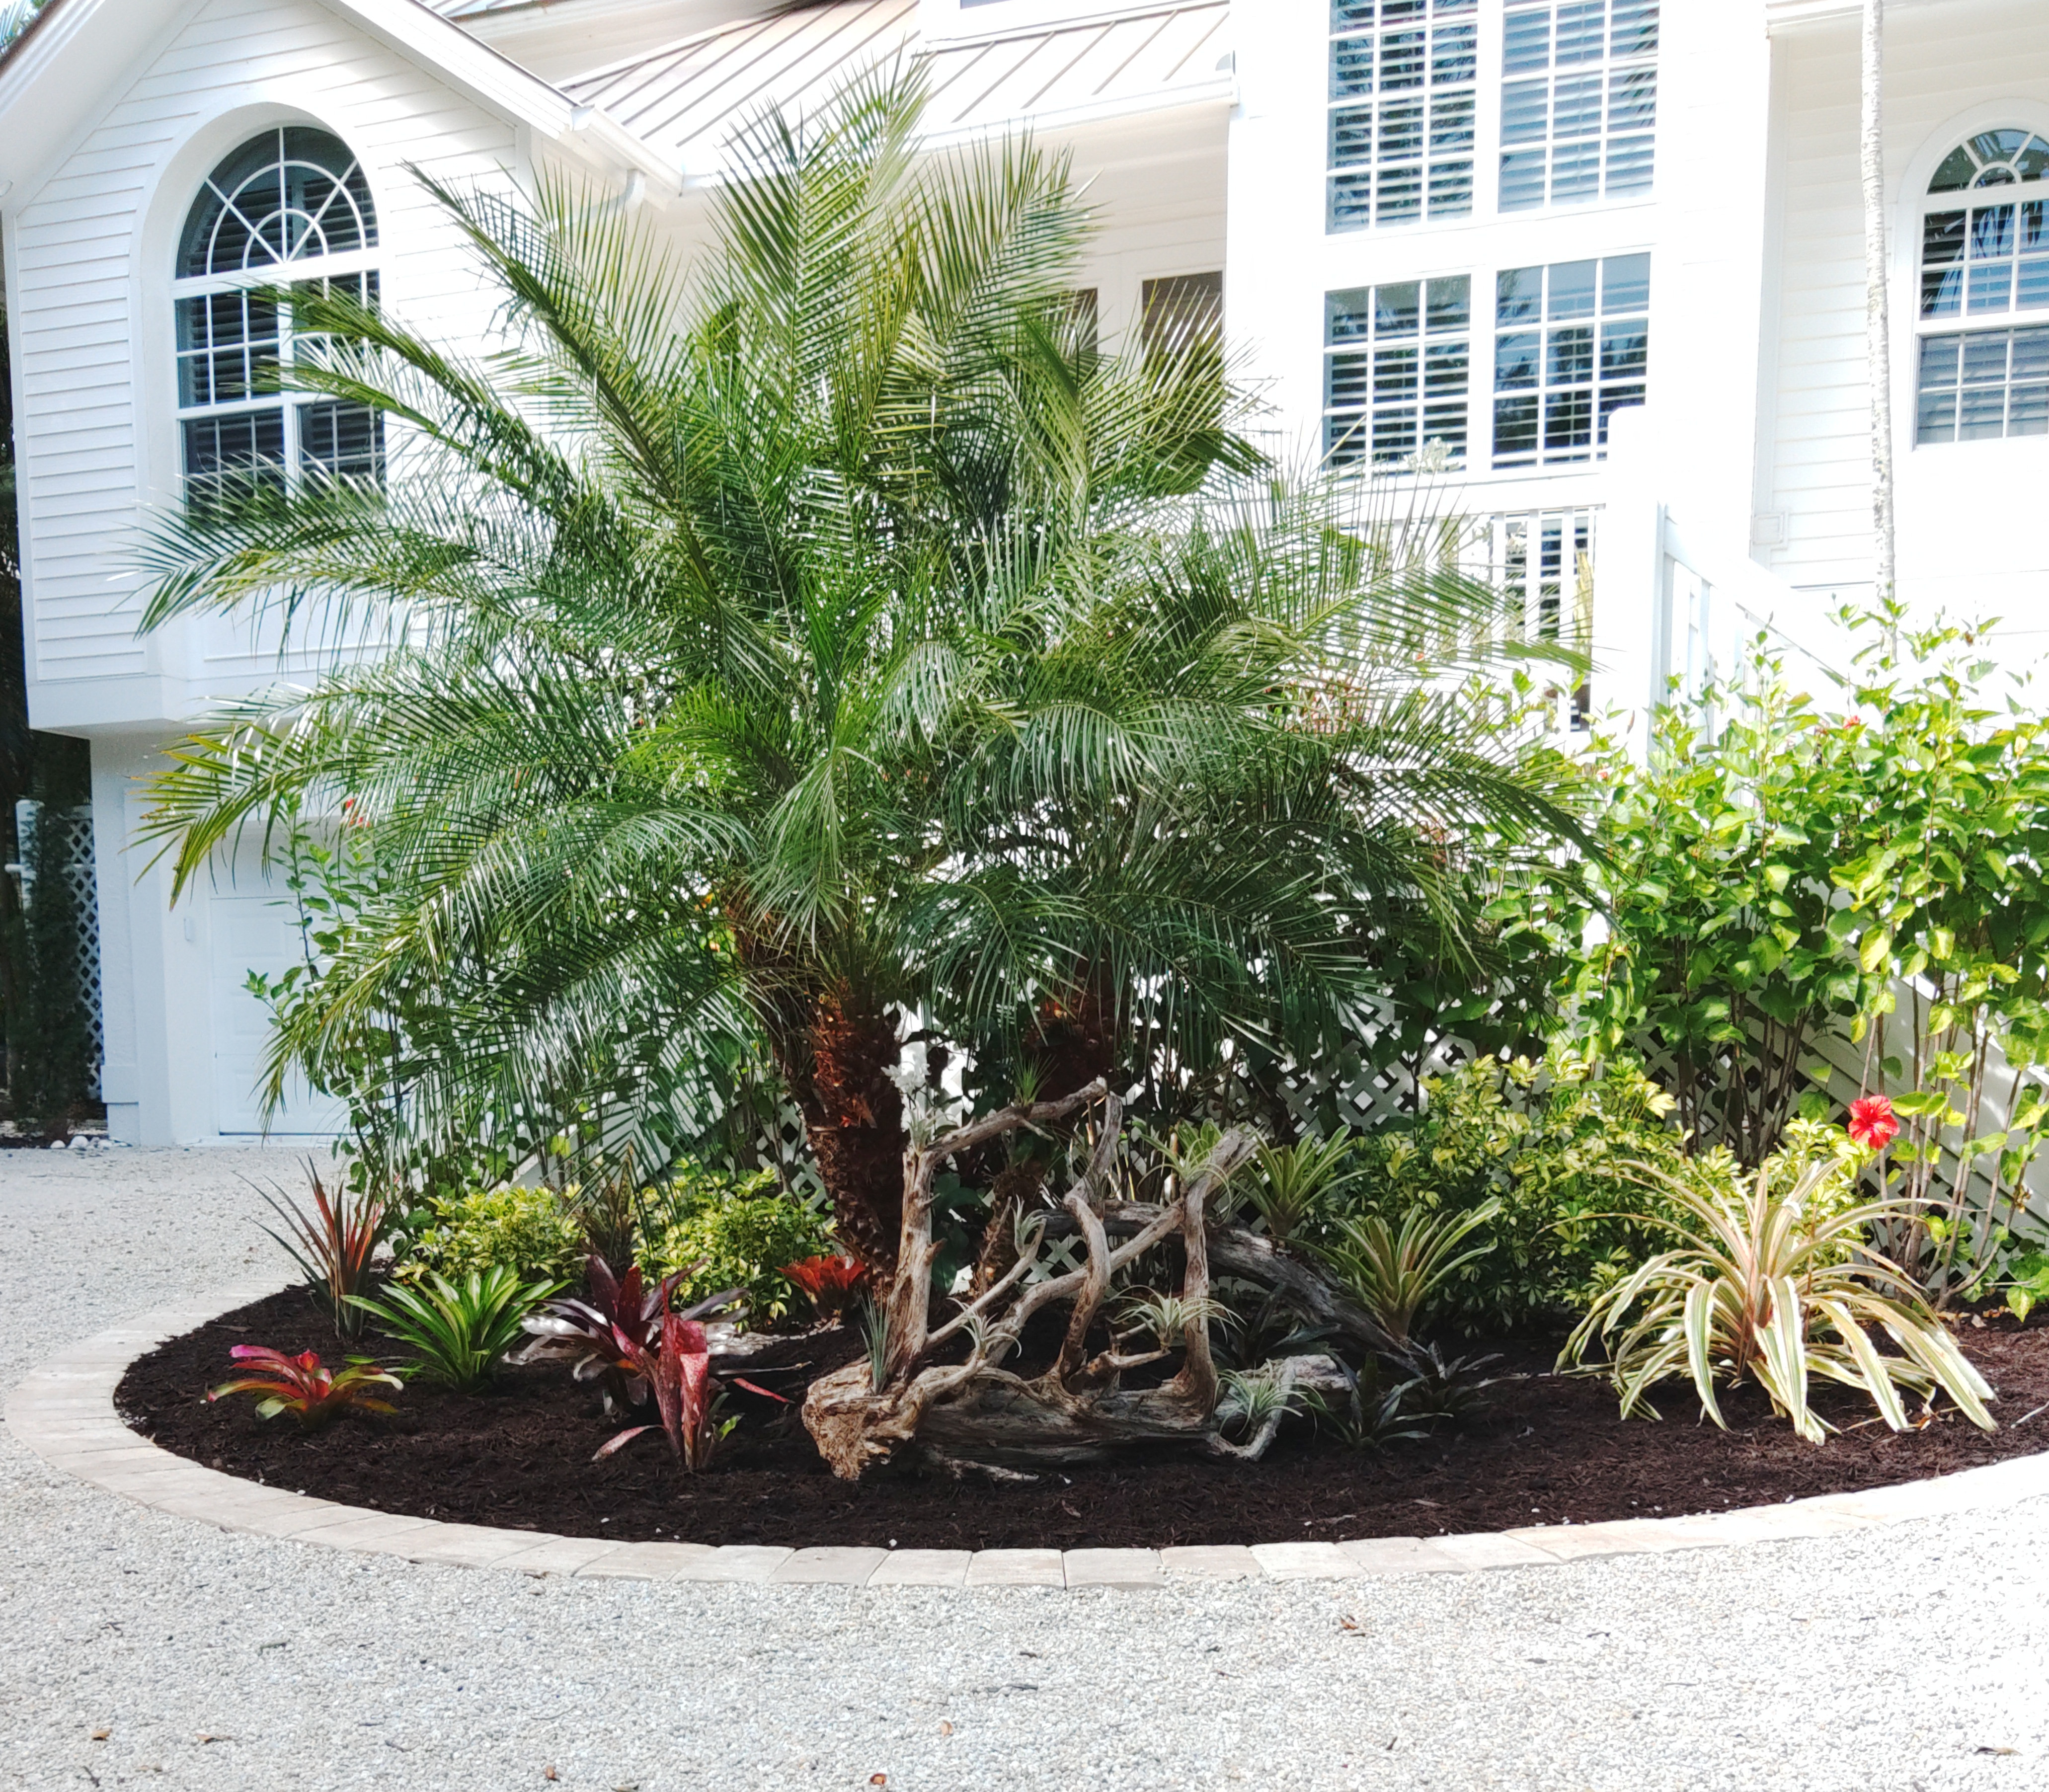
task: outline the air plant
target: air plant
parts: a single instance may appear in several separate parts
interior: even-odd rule
[[[294,1357],[266,1347],[236,1345],[230,1351],[231,1359],[260,1370],[209,1389],[206,1397],[210,1403],[231,1394],[247,1393],[261,1395],[256,1410],[264,1420],[287,1411],[295,1415],[303,1429],[315,1429],[340,1414],[352,1413],[390,1413],[395,1410],[391,1402],[364,1391],[376,1386],[400,1390],[403,1384],[398,1376],[366,1359],[352,1359],[339,1372],[326,1368],[316,1352],[308,1351]]]
[[[690,1474],[708,1468],[721,1444],[737,1423],[737,1417],[721,1417],[724,1399],[711,1377],[709,1341],[702,1324],[674,1313],[663,1316],[656,1347],[636,1346],[632,1354],[636,1369],[653,1394],[659,1423],[633,1426],[615,1435],[594,1453],[593,1461],[610,1456],[643,1432],[659,1429],[664,1434],[678,1462]],[[735,1385],[783,1404],[784,1397],[736,1377]]]
[[[415,1285],[394,1285],[380,1300],[357,1296],[354,1304],[379,1320],[387,1331],[419,1354],[412,1370],[460,1392],[475,1392],[490,1382],[500,1360],[522,1335],[523,1321],[538,1304],[561,1291],[562,1282],[543,1280],[525,1285],[511,1269],[496,1265],[486,1272],[472,1273],[459,1284],[432,1273]]]
[[[1263,1222],[1269,1237],[1277,1246],[1285,1246],[1304,1222],[1319,1211],[1332,1192],[1354,1177],[1343,1166],[1352,1153],[1354,1141],[1350,1134],[1341,1132],[1327,1141],[1306,1137],[1291,1146],[1262,1145],[1255,1157],[1256,1176],[1246,1183],[1246,1195]]]
[[[395,1203],[369,1191],[330,1198],[317,1170],[309,1163],[313,1208],[309,1214],[289,1203],[282,1191],[258,1191],[284,1223],[286,1230],[263,1229],[285,1250],[305,1277],[309,1291],[329,1313],[338,1337],[352,1343],[360,1333],[363,1316],[355,1300],[370,1286],[374,1256],[402,1217]]]
[[[678,1271],[651,1285],[636,1265],[629,1266],[622,1276],[616,1275],[601,1254],[593,1253],[586,1263],[589,1299],[556,1298],[520,1321],[531,1341],[508,1359],[516,1363],[566,1362],[576,1382],[597,1381],[605,1413],[611,1414],[647,1401],[647,1386],[634,1355],[659,1347],[660,1331],[676,1286],[697,1272],[695,1268]]]
[[[887,1310],[869,1297],[861,1302],[860,1322],[869,1361],[871,1387],[879,1391],[885,1384],[888,1364],[889,1331]]]
[[[1206,1324],[1230,1326],[1236,1316],[1218,1300],[1208,1296],[1190,1298],[1177,1293],[1146,1289],[1128,1296],[1118,1316],[1122,1328],[1118,1340],[1138,1335],[1153,1338],[1162,1355],[1180,1346],[1189,1330]]]
[[[1302,1410],[1303,1396],[1294,1386],[1298,1360],[1291,1359],[1254,1370],[1227,1372],[1222,1378],[1222,1392],[1214,1414],[1219,1429],[1212,1444],[1226,1453],[1254,1460],[1262,1455],[1284,1419]],[[1237,1430],[1244,1441],[1233,1443],[1222,1434]]]
[[[818,1321],[839,1324],[851,1301],[869,1286],[869,1271],[853,1258],[845,1256],[817,1255],[782,1267],[780,1272],[809,1297]]]

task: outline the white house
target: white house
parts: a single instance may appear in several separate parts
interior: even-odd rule
[[[251,395],[247,369],[274,324],[243,296],[253,270],[375,282],[381,304],[457,340],[487,325],[475,282],[445,224],[404,169],[523,182],[551,165],[605,184],[687,241],[735,120],[770,97],[802,100],[853,65],[908,54],[930,64],[935,141],[1029,125],[1071,149],[1103,220],[1084,278],[1106,339],[1142,328],[1145,316],[1222,303],[1232,350],[1271,402],[1275,437],[1369,476],[1421,482],[1482,523],[1495,567],[1543,620],[1592,597],[1598,702],[1637,707],[1755,621],[1828,657],[1827,614],[1872,589],[1856,0],[53,0],[0,64],[0,239],[15,380],[32,720],[91,742],[108,1115],[116,1137],[157,1143],[252,1133],[262,1013],[242,985],[298,950],[286,913],[247,862],[172,909],[164,872],[131,846],[138,775],[208,706],[278,678],[276,648],[231,621],[187,621],[139,636],[136,549],[150,522],[215,468],[255,456],[369,469],[382,465],[378,420],[338,406]],[[1902,595],[2008,617],[2013,651],[2032,657],[2044,537],[2023,523],[2049,461],[2049,11],[2039,0],[1891,0],[1886,91]],[[327,1118],[301,1100],[272,1129],[320,1130]]]

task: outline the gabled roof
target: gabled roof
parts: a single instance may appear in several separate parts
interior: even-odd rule
[[[925,49],[918,35],[919,0],[830,0],[692,36],[663,49],[565,84],[570,98],[599,109],[695,177],[717,171],[723,143],[743,117],[772,103],[800,107],[822,99],[833,83],[854,68],[910,54],[925,61],[931,95],[925,132],[939,138],[1029,118],[1048,125],[1231,98],[1234,84],[1226,49],[1229,0],[1188,0],[1134,8],[1100,19],[953,40]]]
[[[176,28],[185,11],[185,0],[49,0],[32,25],[0,60],[0,193],[46,176],[48,162],[136,76],[138,60]],[[675,189],[678,177],[672,159],[660,158],[601,114],[593,114],[487,45],[420,0],[323,0],[332,10],[497,115],[523,125],[584,161],[640,172]]]

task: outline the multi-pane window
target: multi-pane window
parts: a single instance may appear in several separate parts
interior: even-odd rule
[[[1221,348],[1223,324],[1223,289],[1222,272],[1213,271],[1145,280],[1141,287],[1141,337],[1144,348],[1154,352],[1174,352],[1196,346]]]
[[[1660,0],[1547,0],[1536,6],[1511,0],[1505,16],[1499,203],[1502,211],[1648,193],[1652,185]]]
[[[1500,468],[1585,461],[1606,446],[1608,418],[1615,410],[1644,402],[1648,360],[1649,255],[1637,254],[1503,271],[1497,279],[1493,465]]]
[[[1379,467],[1416,465],[1449,467],[1464,464],[1468,444],[1472,314],[1470,276],[1460,276],[1327,293],[1324,448],[1327,465],[1340,467],[1367,462]]]
[[[1331,0],[1327,227],[1332,231],[1471,214],[1473,192],[1479,0]]]
[[[1490,586],[1518,601],[1524,638],[1585,643],[1592,626],[1596,511],[1583,508],[1496,515],[1486,532],[1487,564],[1479,569]],[[1591,686],[1584,678],[1569,690],[1559,687],[1553,691],[1555,725],[1584,733],[1590,725]]]
[[[317,354],[320,339],[293,334],[277,303],[259,288],[289,283],[296,290],[346,292],[367,305],[377,302],[376,221],[367,181],[352,153],[328,133],[290,126],[266,131],[243,145],[216,168],[189,214],[178,251],[173,294],[182,457],[188,502],[203,507],[251,486],[286,484],[310,477],[382,478],[384,455],[382,415],[363,405],[277,391],[280,368]]]
[[[2049,327],[1958,330],[1956,325],[1983,319],[2007,324],[2032,313],[2049,325],[2049,142],[2022,129],[1981,132],[1952,151],[1932,180],[1922,230],[1916,441],[1926,445],[2049,433]],[[2028,197],[2030,185],[2045,196]]]

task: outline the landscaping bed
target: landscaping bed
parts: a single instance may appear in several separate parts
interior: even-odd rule
[[[1028,1483],[878,1471],[850,1485],[829,1474],[791,1409],[739,1394],[740,1425],[714,1467],[694,1478],[678,1470],[657,1435],[641,1438],[601,1464],[589,1459],[613,1431],[592,1390],[550,1367],[509,1369],[487,1395],[457,1396],[422,1382],[406,1388],[395,1421],[346,1419],[308,1435],[287,1417],[261,1421],[247,1399],[206,1404],[204,1389],[227,1378],[231,1346],[255,1342],[342,1356],[325,1318],[296,1288],[227,1314],[138,1359],[122,1382],[116,1400],[127,1422],[164,1448],[229,1473],[340,1502],[430,1518],[614,1539],[784,1545],[858,1545],[952,1549],[1151,1547],[1454,1534],[1722,1510],[1914,1480],[2049,1447],[2049,1313],[2021,1327],[2001,1311],[1962,1324],[1958,1339],[1998,1394],[1999,1431],[1985,1434],[1948,1409],[1925,1429],[1896,1436],[1872,1419],[1869,1400],[1842,1388],[1821,1391],[1815,1408],[1845,1430],[1819,1448],[1801,1441],[1752,1385],[1720,1391],[1729,1434],[1699,1420],[1689,1386],[1663,1390],[1663,1424],[1621,1421],[1605,1382],[1549,1374],[1554,1340],[1504,1342],[1483,1409],[1421,1440],[1354,1452],[1291,1423],[1262,1462],[1242,1463],[1175,1455],[1043,1472]]]

